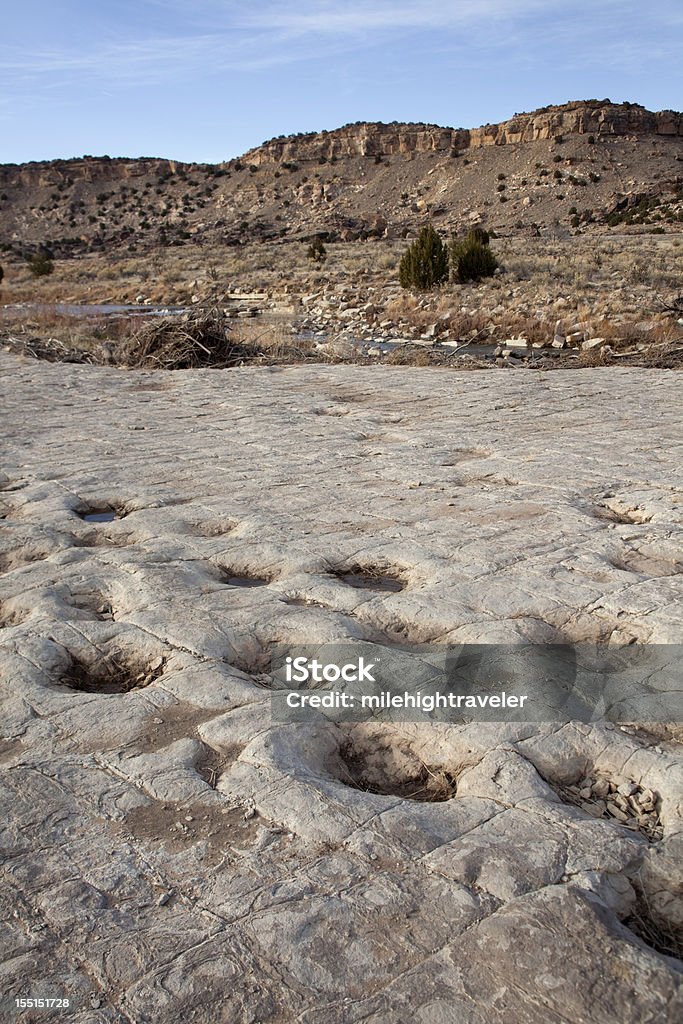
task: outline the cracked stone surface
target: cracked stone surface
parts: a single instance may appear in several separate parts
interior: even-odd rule
[[[8,995],[70,996],[74,1021],[404,1024],[664,1024],[682,1014],[681,965],[659,942],[683,924],[681,756],[676,728],[595,724],[274,724],[270,719],[267,649],[271,641],[313,643],[350,638],[374,643],[568,641],[681,643],[681,440],[677,376],[671,371],[599,369],[543,374],[454,373],[433,369],[321,366],[178,373],[149,373],[27,362],[1,355],[4,450],[0,478],[0,583],[2,942],[1,990]],[[566,798],[592,783],[644,795],[658,828],[649,835]],[[445,773],[455,792],[440,802],[404,798],[390,791],[417,764]],[[347,586],[336,572],[360,566],[399,574],[405,588],[392,592]],[[349,777],[348,747],[375,785],[360,790]]]

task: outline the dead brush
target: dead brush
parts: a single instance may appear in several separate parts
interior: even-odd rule
[[[53,303],[28,310],[20,307],[0,309],[0,336],[7,347],[15,353],[48,361],[83,363],[97,363],[103,361],[99,342],[106,341],[116,344],[128,337],[134,328],[132,320],[128,317],[104,315],[83,317],[59,311]]]
[[[586,350],[579,350],[577,364],[579,367],[586,368],[598,367],[610,365],[611,361],[610,353],[601,348],[595,348]]]
[[[309,359],[322,360],[311,341],[286,336],[281,327],[274,325],[236,325],[217,303],[207,303],[179,316],[170,316],[147,321],[126,341],[117,347],[114,356],[116,363],[126,367],[173,370],[203,368],[224,368],[247,364],[269,365],[286,362],[300,362]]]
[[[182,369],[236,365],[243,359],[242,349],[232,338],[228,319],[220,308],[213,306],[199,307],[183,315],[163,317],[143,323],[130,337],[117,347],[114,356],[116,362],[127,367],[151,369]]]
[[[423,367],[434,365],[436,361],[432,352],[428,349],[418,346],[404,345],[390,351],[383,360],[387,365],[398,366],[408,365],[412,366]]]
[[[623,923],[649,946],[665,956],[673,957],[679,960],[683,957],[683,928],[665,920],[654,912],[645,892],[640,886],[635,885],[636,901],[629,917],[625,919]]]
[[[553,326],[547,321],[533,317],[519,316],[505,316],[501,319],[499,336],[501,339],[519,337],[526,338],[531,343],[540,345],[547,344],[552,340]]]

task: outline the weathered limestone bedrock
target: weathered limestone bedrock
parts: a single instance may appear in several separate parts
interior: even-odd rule
[[[299,1022],[303,1024],[641,1024],[665,1024],[681,1014],[681,962],[662,951],[683,920],[681,748],[667,727],[527,724],[292,724],[271,722],[267,645],[347,639],[372,643],[570,641],[681,642],[680,466],[679,376],[669,371],[612,368],[502,375],[411,368],[320,366],[153,373],[28,362],[1,355],[4,448],[1,470],[0,628],[3,896],[1,991],[9,995],[69,996],[76,1022]],[[360,567],[401,577],[402,591],[349,587],[337,573]]]

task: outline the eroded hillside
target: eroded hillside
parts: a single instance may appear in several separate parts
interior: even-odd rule
[[[584,101],[516,116],[504,123],[468,130],[425,125],[356,123],[330,132],[273,139],[237,160],[217,165],[184,164],[170,160],[93,157],[0,167],[0,244],[9,254],[20,256],[29,248],[47,244],[57,257],[118,246],[132,252],[198,241],[238,246],[248,241],[297,239],[318,233],[338,242],[367,237],[401,238],[428,216],[446,233],[480,221],[500,234],[533,236],[555,228],[576,232],[644,225],[677,231],[683,218],[683,115],[672,111],[650,112],[634,104]]]

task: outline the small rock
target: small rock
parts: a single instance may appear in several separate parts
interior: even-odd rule
[[[609,784],[607,779],[599,779],[592,785],[592,792],[594,796],[600,799],[604,799],[609,793]]]
[[[163,906],[167,904],[171,898],[173,892],[164,892],[158,897],[157,902],[157,906]]]
[[[628,815],[622,810],[613,802],[607,802],[607,812],[613,817],[622,823],[628,821]]]

